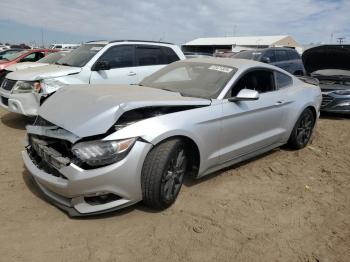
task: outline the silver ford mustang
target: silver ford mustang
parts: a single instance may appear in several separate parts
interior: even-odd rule
[[[73,216],[91,215],[116,210],[141,201],[152,208],[163,209],[168,207],[176,200],[185,176],[200,177],[255,156],[285,144],[294,149],[301,149],[307,145],[319,114],[322,93],[317,85],[302,81],[279,68],[250,60],[219,58],[199,58],[174,63],[146,78],[139,85],[125,86],[71,86],[60,90],[44,103],[34,124],[27,127],[28,136],[26,150],[22,152],[24,163],[34,179],[35,183],[49,201]]]

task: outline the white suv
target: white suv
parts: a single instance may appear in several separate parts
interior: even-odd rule
[[[0,89],[0,105],[7,110],[13,112],[29,116],[35,116],[40,105],[48,96],[63,86],[67,85],[86,84],[137,84],[144,78],[172,62],[185,59],[184,55],[179,47],[169,43],[145,41],[139,41],[124,40],[120,41],[96,41],[86,43],[71,52],[54,64],[35,68],[28,68],[7,74],[6,78],[3,82]]]

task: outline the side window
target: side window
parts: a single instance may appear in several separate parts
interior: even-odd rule
[[[276,83],[277,89],[281,89],[292,85],[292,78],[287,75],[284,74],[280,72],[275,71],[276,77]]]
[[[32,53],[28,55],[21,59],[20,62],[35,62],[36,60],[36,53]]]
[[[166,64],[164,60],[164,56],[160,47],[144,46],[138,46],[136,49],[136,55],[137,65],[140,66],[157,65]]]
[[[250,89],[258,91],[259,93],[263,93],[270,92],[275,90],[274,77],[273,72],[266,70],[261,70],[257,69],[259,70],[254,70],[247,73],[240,78],[236,84],[232,87],[230,96],[234,97],[238,94],[240,90],[245,89]]]
[[[45,53],[43,52],[40,52],[36,53],[36,59],[35,57],[36,61],[39,60],[45,56]]]
[[[269,50],[265,52],[262,56],[262,58],[269,58],[271,63],[276,62],[276,58],[275,53],[273,50]]]
[[[295,60],[301,59],[300,58],[299,54],[295,51],[291,51],[293,50],[289,51],[289,55],[290,59]]]
[[[112,47],[105,52],[99,59],[99,61],[104,61],[109,63],[111,69],[115,68],[119,68],[130,67],[134,66],[134,50],[133,46],[123,45],[119,45],[121,46],[116,46]]]
[[[178,56],[171,48],[167,47],[162,47],[162,50],[164,54],[164,59],[166,64],[169,64],[176,61],[180,60]]]
[[[276,50],[276,58],[278,62],[286,61],[290,59],[289,58],[288,54],[286,50]]]

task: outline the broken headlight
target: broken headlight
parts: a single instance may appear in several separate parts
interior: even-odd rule
[[[111,141],[104,141],[100,140],[96,141],[91,141],[78,143],[72,147],[72,151],[74,155],[84,162],[91,166],[101,166],[111,164],[116,162],[124,158],[128,153],[130,151],[136,140],[136,138],[130,138],[130,139]]]
[[[12,93],[16,94],[25,93],[40,92],[41,88],[41,83],[38,81],[17,81],[12,91]]]

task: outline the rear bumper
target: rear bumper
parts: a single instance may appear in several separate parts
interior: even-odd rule
[[[114,211],[136,203],[142,200],[141,181],[141,172],[144,159],[153,145],[138,141],[126,157],[122,160],[114,164],[104,167],[88,170],[83,169],[71,163],[57,171],[63,176],[61,177],[56,176],[38,168],[31,158],[27,151],[22,151],[22,157],[25,165],[33,178],[35,183],[41,192],[52,204],[65,211],[71,216],[81,216],[94,215]],[[105,203],[98,204],[87,201],[87,198],[99,196],[108,194],[118,195],[118,199]]]

